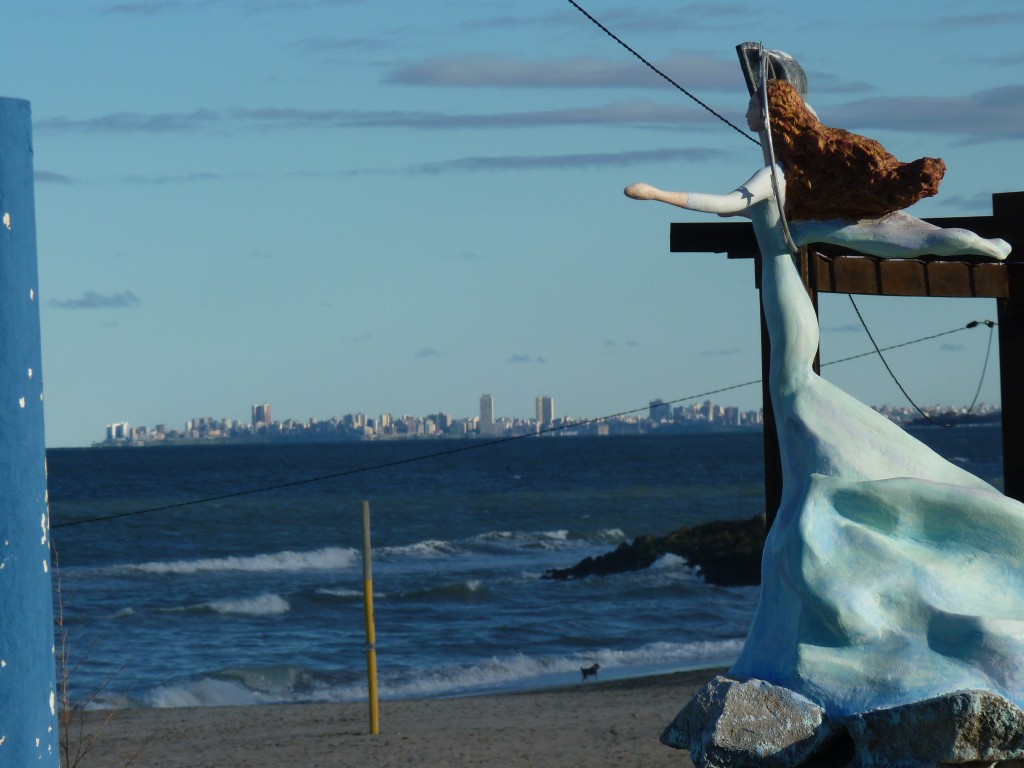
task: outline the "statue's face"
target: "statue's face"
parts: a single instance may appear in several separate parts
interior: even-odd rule
[[[763,127],[763,121],[761,111],[761,107],[759,94],[755,92],[750,99],[746,113],[746,118],[749,128],[754,131],[760,131]]]

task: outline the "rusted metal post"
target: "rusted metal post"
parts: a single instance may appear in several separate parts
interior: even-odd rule
[[[45,458],[31,126],[30,104],[25,100],[0,98],[0,765],[58,767],[59,759],[56,706],[53,616]]]

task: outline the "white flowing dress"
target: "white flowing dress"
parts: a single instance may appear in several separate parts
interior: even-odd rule
[[[762,679],[802,693],[835,717],[909,703],[961,689],[984,689],[1000,694],[1024,709],[1024,506],[943,458],[884,417],[812,372],[812,361],[818,345],[818,320],[783,239],[777,203],[770,195],[748,209],[762,250],[763,299],[772,348],[770,391],[778,428],[783,474],[783,498],[765,548],[760,601],[745,646],[731,674]],[[907,256],[932,252],[919,242],[920,229],[908,233],[897,220],[892,227],[875,226],[848,232],[824,222],[792,223],[797,244],[826,240],[830,230],[839,241],[876,256]]]

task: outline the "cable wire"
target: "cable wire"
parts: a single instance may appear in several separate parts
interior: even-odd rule
[[[577,3],[573,0],[567,0],[575,8],[621,46],[658,75],[710,113],[748,140],[759,146],[760,142],[751,136],[679,84],[655,66],[606,27]]]
[[[935,420],[920,407],[911,397],[889,365],[877,344],[851,294],[847,294],[857,316],[860,321],[880,360],[892,379],[904,396],[923,418],[934,425],[944,428],[954,428],[955,423],[944,424]],[[968,412],[972,410],[977,401],[986,372],[991,349],[992,332],[995,324],[992,320],[980,321],[989,327],[990,331],[989,343],[979,383],[974,398]],[[973,321],[964,328],[978,327],[979,321]]]

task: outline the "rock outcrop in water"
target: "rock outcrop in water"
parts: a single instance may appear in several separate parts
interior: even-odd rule
[[[603,576],[648,568],[660,557],[671,554],[684,558],[688,564],[699,569],[701,576],[709,583],[721,586],[741,586],[760,584],[761,555],[766,537],[764,514],[746,520],[716,521],[678,530],[660,538],[650,534],[637,536],[632,543],[625,542],[612,552],[596,557],[587,557],[571,568],[548,570],[542,578],[560,580],[580,578],[592,575]]]

